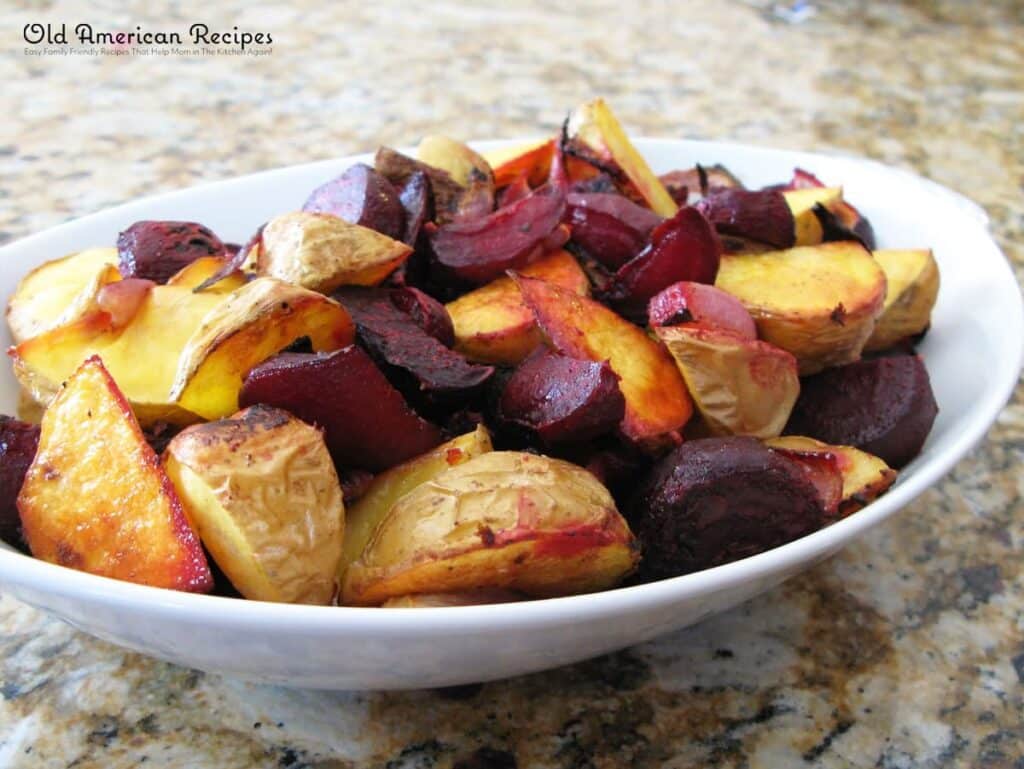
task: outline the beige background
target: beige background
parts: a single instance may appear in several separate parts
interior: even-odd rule
[[[779,20],[763,2],[502,3],[294,3],[267,9],[235,0],[204,4],[4,2],[0,8],[0,243],[141,195],[268,168],[413,141],[438,129],[461,138],[521,135],[554,129],[571,105],[604,94],[632,131],[653,136],[730,139],[757,144],[861,154],[921,173],[973,197],[989,211],[998,241],[1020,269],[1024,255],[1024,12],[1020,3],[818,3],[818,14],[799,25]],[[482,746],[512,753],[521,767],[959,766],[1021,767],[1024,754],[1024,615],[1022,462],[1024,419],[1019,398],[1004,413],[987,444],[902,515],[828,563],[739,609],[653,644],[555,672],[459,692],[388,695],[317,694],[258,687],[157,663],[93,640],[6,597],[0,598],[0,765],[101,767],[181,765],[218,767],[453,766]],[[273,53],[265,58],[43,57],[25,55],[20,28],[33,22],[92,22],[97,29],[186,29],[192,21],[273,32]]]

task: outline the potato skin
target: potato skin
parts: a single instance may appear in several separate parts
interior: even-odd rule
[[[344,534],[344,505],[339,481],[320,432],[279,408],[256,406],[242,410],[230,418],[191,427],[176,435],[164,453],[167,470],[203,542],[232,583],[246,598],[270,601],[325,604],[333,599]]]
[[[343,587],[344,603],[373,606],[395,597],[419,593],[462,592],[484,588],[506,588],[539,597],[593,591],[611,587],[634,568],[638,555],[634,539],[607,490],[588,472],[568,462],[520,452],[488,452],[447,471],[401,497],[377,529],[360,558],[348,568]]]
[[[792,462],[751,437],[706,438],[687,442],[658,462],[630,502],[628,518],[645,550],[640,573],[649,580],[668,578],[728,563],[778,546],[815,531],[825,523],[825,514],[814,486]]]
[[[888,290],[883,311],[865,347],[866,352],[875,352],[892,347],[927,330],[930,323],[931,313],[938,296],[940,281],[938,266],[930,249],[916,250],[878,250],[874,252],[874,257],[884,270],[888,281]]]

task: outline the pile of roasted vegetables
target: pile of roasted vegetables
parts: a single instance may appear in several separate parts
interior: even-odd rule
[[[20,417],[0,421],[0,533],[7,542],[55,564],[149,585],[271,601],[370,606],[461,605],[570,594],[679,575],[742,558],[804,536],[857,510],[890,487],[899,468],[918,454],[938,412],[926,370],[911,346],[927,330],[940,279],[930,250],[875,250],[870,225],[836,188],[801,170],[780,186],[749,190],[720,165],[654,175],[603,101],[574,109],[556,138],[484,156],[440,135],[423,139],[414,158],[386,148],[313,191],[301,209],[272,218],[243,246],[228,244],[199,223],[141,220],[120,234],[116,247],[85,250],[44,264],[23,278],[7,308],[14,371],[23,391]]]

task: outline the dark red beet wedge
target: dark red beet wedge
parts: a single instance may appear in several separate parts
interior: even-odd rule
[[[911,461],[920,451],[938,412],[928,373],[920,357],[913,355],[896,355],[861,361],[827,370],[802,380],[801,391],[784,432],[812,437],[830,444],[854,446],[877,456],[893,467],[899,468]]]
[[[37,452],[40,432],[40,427],[5,415],[0,417],[0,539],[12,546],[26,551],[25,545],[21,537],[21,524],[16,502],[24,480],[25,475]]]
[[[818,530],[827,520],[816,486],[793,461],[765,447],[760,441],[749,437],[704,438],[687,442],[660,461],[644,481],[630,505],[629,523],[643,544],[642,574],[649,579],[667,578],[731,562],[774,548]]]
[[[606,267],[613,270],[617,269],[639,253],[647,243],[652,231],[663,221],[662,217],[621,195],[610,193],[570,193],[567,197],[567,220],[571,227],[573,241]]]
[[[198,258],[225,254],[225,245],[211,230],[195,222],[145,220],[136,222],[118,235],[119,269],[123,278],[143,278],[163,285],[173,275]]]
[[[655,295],[673,283],[685,281],[713,284],[718,272],[722,250],[718,236],[706,218],[693,207],[679,209],[674,216],[658,225],[651,234],[650,243],[635,257],[620,268],[606,292],[606,298],[621,312],[632,319],[642,322],[646,319],[647,303]]]
[[[498,419],[533,433],[547,444],[585,441],[615,429],[624,416],[625,401],[618,385],[619,378],[607,363],[579,360],[543,349],[518,366],[505,385],[498,403]]]
[[[303,206],[304,211],[332,214],[350,223],[367,227],[395,239],[402,239],[404,233],[405,215],[397,192],[389,180],[366,164],[359,163],[352,166],[339,176],[327,182],[314,190]]]
[[[481,388],[494,373],[493,367],[473,364],[429,334],[411,317],[394,305],[388,290],[345,287],[334,295],[348,311],[356,325],[359,340],[385,369],[389,376],[417,405],[435,404],[456,402]]]
[[[563,218],[566,206],[565,195],[560,187],[545,184],[526,197],[489,215],[469,221],[442,225],[429,236],[434,266],[440,276],[471,284],[479,285],[503,276],[507,270],[523,267],[535,256],[545,250],[547,240],[558,228]]]
[[[421,329],[447,347],[452,347],[455,342],[454,328],[449,313],[443,304],[417,288],[407,286],[391,290],[390,297],[393,304],[412,319]]]
[[[339,466],[360,468],[374,472],[381,471],[427,451],[442,442],[441,430],[417,415],[388,381],[365,352],[355,345],[329,353],[282,353],[256,367],[246,376],[239,397],[240,407],[263,404],[285,409],[304,421],[321,427],[333,459]]]
[[[775,190],[726,189],[714,191],[696,204],[699,209],[712,223],[719,233],[755,240],[780,249],[791,248],[795,243],[795,223],[793,215],[782,192]]]

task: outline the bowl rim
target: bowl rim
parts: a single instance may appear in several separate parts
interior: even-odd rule
[[[720,566],[667,579],[590,593],[506,603],[422,609],[307,605],[268,602],[163,589],[86,573],[39,560],[0,542],[0,585],[17,585],[87,603],[99,603],[119,609],[141,605],[170,621],[205,623],[214,612],[219,625],[257,629],[301,625],[305,631],[317,634],[360,631],[368,635],[409,628],[410,611],[423,631],[539,627],[570,618],[573,622],[670,604],[683,598],[716,592],[778,574],[833,553],[908,504],[952,469],[986,434],[1012,396],[1024,362],[1024,301],[1010,262],[993,239],[984,210],[963,195],[912,172],[853,155],[805,151],[721,141],[633,137],[638,148],[687,148],[792,155],[807,161],[824,160],[872,166],[881,171],[902,176],[953,204],[971,219],[1001,259],[993,260],[993,280],[1016,287],[1007,296],[1006,334],[1019,340],[1015,358],[1000,361],[983,396],[964,416],[964,425],[939,455],[909,463],[889,492],[850,516],[782,546]],[[201,190],[214,191],[219,187],[286,171],[311,170],[364,160],[367,154],[358,154],[269,169],[142,197],[71,220],[1,246],[0,256],[78,225],[86,218]],[[481,151],[533,141],[539,136],[468,142]]]

